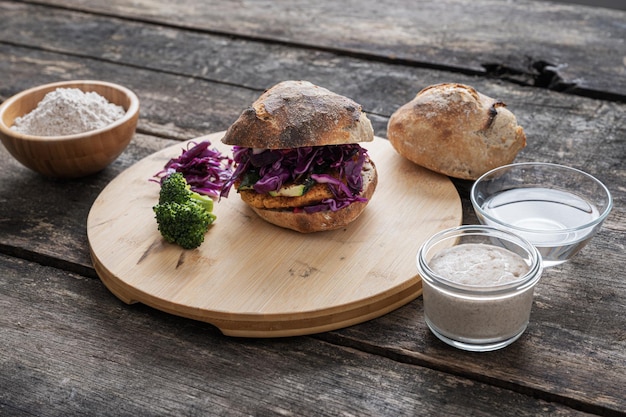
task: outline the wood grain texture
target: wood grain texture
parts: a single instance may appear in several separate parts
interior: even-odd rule
[[[418,413],[456,415],[585,415],[624,415],[626,408],[623,392],[626,358],[624,284],[626,205],[626,103],[597,100],[527,87],[537,74],[507,74],[506,70],[536,61],[537,54],[520,60],[517,51],[542,51],[548,56],[578,55],[574,66],[559,66],[559,73],[583,69],[581,84],[602,85],[609,97],[615,82],[625,79],[614,64],[602,65],[622,56],[613,31],[623,28],[621,14],[604,21],[594,10],[565,7],[566,25],[521,17],[506,27],[512,42],[498,52],[512,52],[502,63],[503,74],[473,73],[414,62],[272,41],[260,37],[224,36],[204,30],[187,30],[179,25],[189,13],[176,6],[155,12],[176,23],[160,24],[128,14],[85,13],[67,8],[0,0],[0,100],[32,86],[59,80],[92,78],[118,82],[137,91],[142,104],[139,131],[125,152],[105,170],[82,180],[62,181],[48,180],[23,167],[0,146],[0,253],[11,255],[0,266],[0,277],[8,285],[1,298],[3,347],[0,351],[0,410],[10,415],[84,415],[99,409],[102,415],[193,415],[212,410],[217,414],[316,414],[411,415]],[[326,355],[316,355],[317,349],[293,350],[273,341],[224,338],[206,324],[165,314],[141,305],[123,306],[101,286],[90,261],[86,231],[87,213],[100,192],[115,176],[144,157],[176,142],[226,128],[264,88],[284,79],[307,79],[363,103],[379,136],[385,136],[388,116],[427,85],[442,82],[463,82],[507,103],[528,135],[528,144],[516,160],[555,162],[580,168],[605,181],[615,196],[615,208],[594,240],[572,261],[549,272],[538,288],[531,323],[523,337],[504,351],[476,356],[448,348],[431,335],[424,323],[420,298],[378,319],[312,337],[324,341]],[[596,26],[591,32],[613,37],[605,46],[578,51],[562,38],[588,32],[586,25]],[[471,182],[454,181],[463,203],[463,223],[477,223],[468,198]],[[535,45],[520,34],[538,25],[552,32],[549,39]],[[493,56],[493,42],[479,42],[467,62]],[[436,25],[438,5],[426,4],[420,11]],[[308,345],[310,337],[282,340],[292,346]],[[541,15],[543,8],[521,0],[533,14]],[[326,399],[327,408],[319,412],[319,398]],[[448,25],[448,37],[455,35],[454,26]]]
[[[11,83],[0,83],[0,96],[8,97],[25,88],[60,79],[92,78],[114,80],[136,91],[141,101],[142,109],[138,126],[139,132],[124,153],[104,171],[81,182],[57,182],[44,179],[24,169],[2,148],[0,169],[5,181],[0,181],[0,194],[8,196],[13,188],[38,190],[36,195],[20,193],[14,205],[0,204],[0,218],[4,219],[0,242],[13,251],[25,251],[60,261],[59,256],[83,271],[92,271],[84,227],[89,208],[102,188],[121,171],[143,157],[174,142],[165,138],[186,139],[227,128],[245,106],[254,100],[259,93],[246,87],[231,86],[228,80],[240,83],[255,79],[255,67],[270,65],[271,60],[277,60],[286,70],[273,72],[271,77],[308,78],[364,103],[379,136],[385,136],[388,117],[394,109],[412,98],[421,87],[433,83],[453,80],[475,86],[480,91],[505,101],[527,133],[529,145],[517,156],[519,161],[555,162],[583,169],[608,184],[614,194],[616,206],[604,226],[618,233],[612,238],[616,242],[626,223],[626,195],[621,187],[609,184],[624,184],[626,179],[623,163],[626,158],[626,105],[600,101],[508,85],[497,81],[430,70],[416,70],[408,67],[371,63],[364,65],[357,60],[316,53],[304,61],[304,54],[299,50],[267,48],[259,55],[254,54],[249,68],[240,65],[237,78],[222,78],[218,81],[196,78],[190,75],[166,74],[152,70],[31,49],[0,44],[0,71],[11,75]],[[463,202],[464,223],[477,223],[469,198],[469,182],[455,181]],[[213,57],[217,62],[233,55],[250,56],[254,48],[244,42],[229,45],[229,49]],[[167,37],[153,37],[157,49],[164,47],[168,38],[181,48],[196,41],[177,32],[167,32]],[[63,38],[66,45],[71,45],[76,39],[67,34]],[[159,64],[174,60],[175,56],[165,55]],[[124,56],[138,54],[139,50],[124,51]],[[91,25],[97,27],[103,24],[99,17]],[[296,60],[303,60],[303,67],[294,67]],[[153,35],[151,27],[147,27],[148,34]],[[81,26],[89,27],[88,21]]]
[[[94,264],[99,276],[111,291],[127,303],[141,302],[161,310],[211,323],[227,335],[250,337],[288,336],[321,332],[351,325],[382,315],[411,301],[421,294],[421,281],[416,271],[415,256],[422,242],[440,230],[461,225],[461,200],[449,179],[419,167],[398,155],[386,140],[379,138],[364,145],[378,169],[379,181],[376,192],[359,218],[345,228],[312,234],[303,234],[271,225],[258,217],[233,193],[216,204],[214,212],[219,218],[210,228],[200,249],[188,251],[164,242],[157,229],[152,207],[158,200],[158,185],[147,181],[170,159],[180,154],[181,146],[173,146],[146,158],[124,172],[107,186],[95,201],[87,221],[87,232]],[[193,140],[207,140],[224,154],[231,154],[230,147],[220,142],[224,131]]]
[[[209,324],[173,316],[138,304],[128,306],[118,301],[99,281],[0,254],[0,329],[2,337],[0,355],[0,414],[4,416],[58,416],[69,417],[90,415],[123,417],[150,416],[301,416],[328,417],[340,415],[411,417],[417,414],[457,416],[496,414],[503,417],[566,416],[589,416],[569,407],[456,376],[307,337],[253,340],[225,337]]]
[[[331,51],[411,65],[496,76],[518,83],[595,96],[611,97],[623,101],[626,97],[626,83],[624,59],[626,55],[626,28],[623,24],[626,15],[624,11],[533,1],[504,2],[496,0],[473,1],[470,5],[464,0],[427,1],[413,4],[400,0],[387,0],[383,2],[353,0],[348,2],[320,1],[313,3],[306,0],[262,2],[253,1],[237,2],[207,1],[199,8],[193,0],[178,1],[175,14],[169,1],[146,0],[130,3],[120,0],[102,2],[95,0],[46,0],[48,4],[172,25],[190,29]]]

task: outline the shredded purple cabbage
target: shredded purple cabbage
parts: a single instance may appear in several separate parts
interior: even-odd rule
[[[359,195],[363,187],[361,173],[368,152],[358,144],[340,145],[305,147],[290,149],[270,149],[262,150],[233,146],[233,158],[237,165],[233,174],[222,190],[222,196],[227,197],[231,186],[248,172],[253,171],[258,175],[258,179],[252,187],[257,192],[261,194],[279,190],[284,184],[293,183],[298,183],[305,179],[310,178],[319,183],[326,183],[333,194],[333,198],[324,200],[318,204],[301,208],[304,212],[336,211],[356,201],[368,201]],[[329,175],[329,172],[337,173],[337,176]]]
[[[164,169],[158,172],[155,176],[160,182],[172,172],[181,172],[190,186],[191,190],[210,197],[216,199],[220,197],[221,190],[231,177],[233,173],[233,160],[226,156],[222,155],[220,151],[211,147],[211,141],[204,141],[199,143],[190,142],[187,149],[183,149],[179,157],[171,159],[165,164]]]

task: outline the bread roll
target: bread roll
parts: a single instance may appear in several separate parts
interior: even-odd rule
[[[389,140],[398,153],[417,164],[439,173],[456,178],[474,180],[489,170],[512,162],[518,153],[526,144],[526,138],[522,127],[518,125],[515,116],[506,108],[504,103],[479,93],[473,88],[465,85],[453,83],[446,83],[430,86],[420,91],[413,100],[399,108],[389,119],[387,135]]]
[[[268,149],[283,149],[313,146],[334,145],[373,141],[374,135],[371,123],[359,104],[348,98],[306,81],[283,81],[263,93],[248,109],[244,110],[237,120],[228,129],[222,142],[229,145]]]

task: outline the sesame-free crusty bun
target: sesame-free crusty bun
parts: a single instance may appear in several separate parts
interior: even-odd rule
[[[260,217],[271,224],[296,231],[302,233],[310,233],[340,229],[348,225],[358,218],[365,209],[368,203],[372,197],[376,188],[378,179],[377,172],[374,163],[369,159],[362,171],[361,175],[363,179],[363,189],[360,196],[368,200],[354,202],[347,206],[337,211],[323,211],[311,213],[299,212],[295,212],[289,209],[266,209],[250,206],[255,213]]]
[[[252,148],[281,149],[315,146],[345,144],[372,141],[374,136],[371,122],[363,112],[361,106],[352,100],[306,81],[284,81],[264,92],[248,109],[244,110],[237,120],[228,129],[222,141],[225,144]]]
[[[504,103],[484,95],[469,86],[453,83],[445,83],[427,87],[420,91],[413,100],[399,108],[391,117],[388,124],[387,137],[396,151],[413,162],[436,172],[456,178],[474,180],[489,170],[512,162],[518,153],[526,144],[526,137],[522,127],[518,125],[515,116],[506,108]]]
[[[227,197],[230,187],[234,186],[242,199],[257,215],[271,224],[304,233],[332,230],[342,228],[352,222],[363,212],[377,185],[377,171],[365,148],[360,146],[360,142],[370,142],[374,138],[372,125],[359,104],[352,100],[306,81],[286,81],[278,84],[263,93],[228,129],[222,142],[233,147],[234,172],[220,194]]]

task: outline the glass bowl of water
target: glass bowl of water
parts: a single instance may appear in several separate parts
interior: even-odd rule
[[[567,261],[580,251],[598,231],[611,210],[613,203],[609,190],[596,178],[578,169],[550,163],[535,163],[530,162],[506,165],[487,172],[474,183],[470,195],[471,201],[480,223],[510,231],[527,239],[537,248],[542,256],[544,267],[554,266]]]

